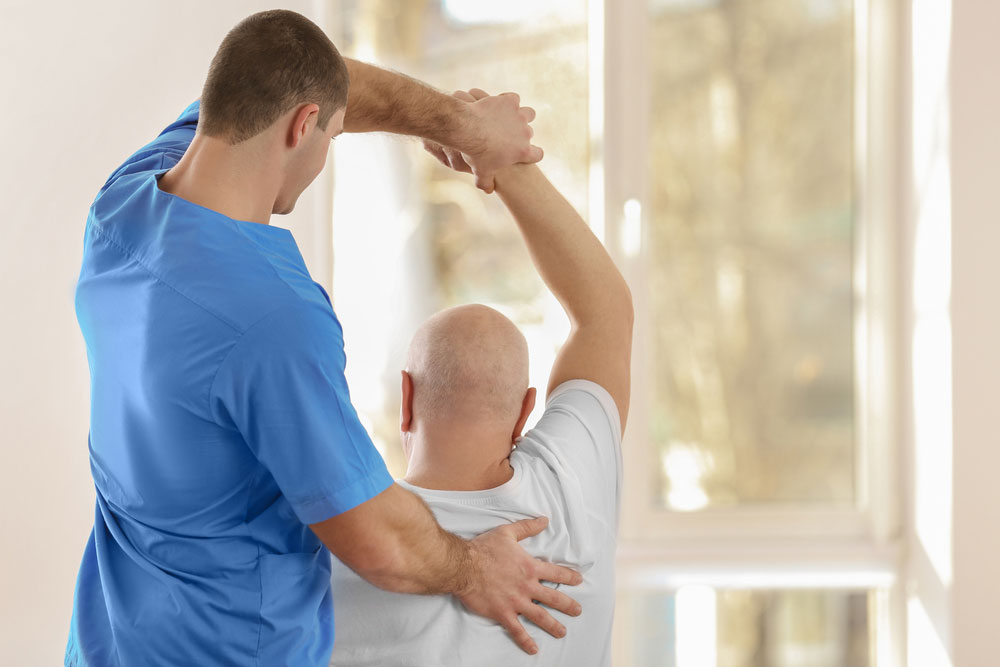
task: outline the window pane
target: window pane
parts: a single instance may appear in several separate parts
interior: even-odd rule
[[[854,387],[852,274],[855,197],[853,189],[853,22],[850,0],[651,0],[652,139],[650,143],[651,209],[648,232],[649,298],[652,307],[653,409],[648,427],[659,449],[661,466],[655,502],[679,511],[768,501],[850,503],[855,499]]]
[[[618,623],[628,619],[624,638],[629,645],[625,648],[634,667],[685,667],[696,665],[716,665],[720,667],[874,667],[872,623],[873,592],[790,590],[719,590],[702,586],[687,586],[673,592],[633,593],[625,596],[625,609],[619,608]]]

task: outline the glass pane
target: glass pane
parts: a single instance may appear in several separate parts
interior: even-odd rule
[[[650,0],[652,101],[651,208],[648,231],[649,299],[652,309],[653,409],[648,426],[661,454],[656,502],[677,511],[772,501],[845,504],[855,501],[854,387],[852,278],[855,195],[853,189],[853,20],[850,0]]]
[[[687,586],[673,592],[634,593],[626,596],[625,604],[620,606],[616,623],[628,622],[622,638],[626,643],[622,650],[634,667],[874,667],[873,648],[873,592],[860,591],[796,590],[721,590],[700,586]]]
[[[513,221],[497,197],[488,197],[476,190],[471,175],[456,173],[437,163],[416,141],[345,136],[337,140],[335,211],[335,300],[344,328],[349,360],[347,375],[355,405],[394,475],[406,472],[398,444],[399,377],[410,336],[422,320],[443,307],[472,302],[485,303],[503,312],[521,328],[529,343],[532,385],[544,389],[557,346],[568,334],[568,321],[537,275]],[[343,3],[340,16],[347,37],[343,53],[402,71],[446,91],[479,87],[490,93],[518,92],[524,104],[537,109],[533,142],[546,150],[542,169],[579,211],[586,215],[589,153],[586,0],[513,2],[498,8],[467,0],[414,3],[375,0]],[[540,400],[529,425],[537,418],[544,404]]]

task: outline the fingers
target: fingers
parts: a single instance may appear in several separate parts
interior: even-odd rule
[[[504,98],[510,102],[516,107],[520,107],[520,97],[517,93],[509,92],[498,95],[498,97]]]
[[[447,159],[448,165],[453,169],[460,172],[472,173],[472,170],[462,155],[460,151],[450,148],[444,147],[443,151]]]
[[[423,145],[426,151],[432,155],[446,166],[450,166],[446,155],[442,147],[437,143],[424,140]]]
[[[539,579],[556,583],[570,585],[579,585],[583,580],[582,575],[572,569],[543,561],[537,561],[538,569],[536,573]]]
[[[530,123],[535,119],[536,115],[535,110],[531,107],[520,107],[519,112],[526,122]]]
[[[433,141],[425,140],[423,143],[425,150],[431,154],[446,166],[458,171],[472,174],[472,170],[462,155],[460,151],[451,148],[445,147]]]
[[[520,541],[528,537],[537,535],[543,531],[549,523],[547,517],[538,517],[531,519],[526,519],[515,522],[507,526],[513,533],[516,540]]]
[[[532,145],[527,152],[526,157],[523,162],[527,164],[536,163],[543,159],[544,154],[543,150],[538,146]]]
[[[465,102],[475,102],[478,98],[474,97],[467,91],[458,90],[453,92],[453,96]]]
[[[482,99],[490,95],[481,89],[477,88],[472,88],[467,92],[476,100]]]
[[[476,174],[476,187],[483,191],[487,194],[491,194],[494,190],[495,186],[494,180],[494,176],[491,172],[490,174]],[[516,539],[522,539],[521,537]]]
[[[563,638],[566,634],[566,628],[542,607],[536,604],[530,604],[528,609],[523,610],[521,615],[531,621],[540,628],[556,638]]]
[[[582,611],[581,605],[572,598],[558,590],[539,584],[536,590],[532,595],[533,599],[549,607],[571,616],[578,616]]]
[[[516,615],[502,621],[501,624],[508,632],[516,644],[527,653],[533,655],[538,652],[537,645],[521,624]]]

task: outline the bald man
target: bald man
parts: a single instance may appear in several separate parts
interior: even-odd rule
[[[458,306],[433,315],[414,335],[402,379],[401,434],[409,469],[400,484],[426,501],[443,528],[467,537],[524,518],[543,515],[551,519],[546,531],[521,543],[532,554],[580,570],[585,582],[572,590],[584,611],[577,619],[552,611],[567,628],[566,638],[557,642],[530,625],[540,650],[534,658],[519,652],[498,627],[470,614],[447,596],[408,596],[379,590],[334,561],[333,576],[338,634],[331,663],[339,667],[461,665],[491,666],[542,665],[609,665],[614,595],[614,559],[621,484],[621,438],[628,411],[633,310],[629,288],[599,241],[576,212],[534,165],[517,165],[496,173],[496,190],[515,218],[539,273],[567,311],[573,329],[558,354],[548,381],[546,408],[536,427],[520,437],[536,399],[536,390],[528,386],[528,349],[524,338],[513,323],[497,311],[480,305]],[[430,147],[445,163],[462,168],[461,156]]]

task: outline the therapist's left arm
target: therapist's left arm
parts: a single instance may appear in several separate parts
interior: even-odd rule
[[[416,136],[454,149],[462,153],[476,177],[476,186],[489,193],[493,191],[495,171],[516,163],[535,163],[543,157],[542,149],[531,144],[532,131],[530,125],[535,116],[533,108],[521,106],[519,96],[514,93],[489,96],[469,104],[404,75],[350,59],[345,57],[350,79],[349,94],[344,126],[346,132],[364,132],[379,131]]]

